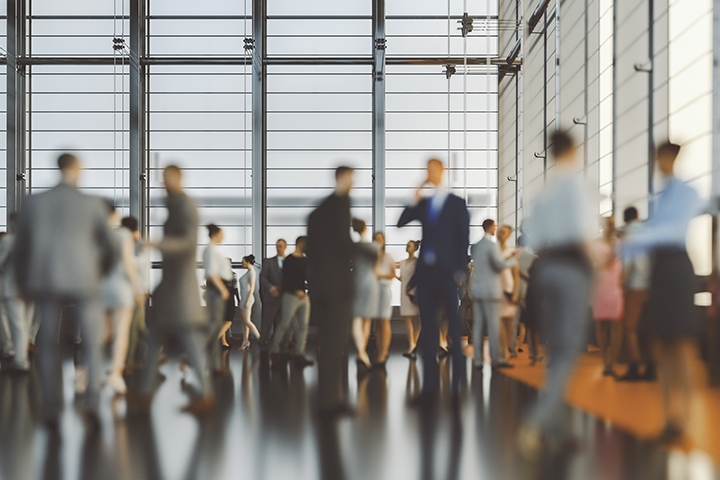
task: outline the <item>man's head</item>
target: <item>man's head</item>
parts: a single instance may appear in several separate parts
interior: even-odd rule
[[[639,219],[639,215],[638,211],[634,206],[630,206],[625,209],[623,213],[623,219],[625,224],[630,223]]]
[[[336,193],[340,195],[348,195],[353,187],[353,178],[354,170],[352,167],[344,166],[338,166],[335,171],[336,189]]]
[[[443,182],[444,168],[444,164],[438,159],[433,158],[429,160],[427,164],[427,168],[428,176],[427,181],[435,186],[440,186]]]
[[[482,226],[485,233],[492,236],[495,235],[496,230],[497,226],[495,221],[491,219],[487,219],[483,222]]]
[[[163,177],[166,190],[169,193],[178,193],[182,192],[182,174],[181,170],[178,166],[174,165],[170,165],[165,168],[163,172]]]
[[[552,154],[556,161],[562,164],[570,164],[574,162],[576,157],[576,144],[572,137],[566,131],[557,131],[552,134],[550,138]]]
[[[680,151],[680,146],[667,141],[661,144],[656,151],[656,156],[658,168],[665,177],[673,174],[675,161]]]
[[[283,257],[285,257],[285,254],[287,246],[287,242],[283,239],[278,239],[276,242],[276,249],[278,256]]]
[[[79,181],[80,171],[81,170],[78,158],[71,154],[65,153],[58,157],[57,164],[63,178],[63,181],[68,184],[73,186],[77,186]]]
[[[297,252],[303,253],[306,251],[307,243],[307,236],[299,236],[296,240],[295,248]]]

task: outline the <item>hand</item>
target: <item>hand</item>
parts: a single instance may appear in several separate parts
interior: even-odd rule
[[[276,286],[272,286],[269,291],[272,297],[278,297],[280,293],[278,287]]]
[[[300,299],[304,299],[306,296],[306,292],[303,290],[298,290],[296,293],[297,297]]]
[[[418,186],[415,192],[414,196],[416,201],[418,201],[418,202],[423,199],[422,191],[428,182],[427,178],[422,184]]]
[[[224,301],[228,300],[230,296],[230,294],[229,290],[225,287],[224,286],[221,290],[221,296]]]

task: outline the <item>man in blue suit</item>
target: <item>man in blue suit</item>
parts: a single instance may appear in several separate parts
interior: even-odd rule
[[[464,200],[452,194],[443,186],[444,166],[440,160],[430,159],[427,166],[428,177],[416,190],[414,204],[406,207],[398,222],[398,227],[403,227],[413,221],[419,221],[422,225],[422,246],[416,272],[418,287],[418,297],[422,328],[419,341],[423,364],[423,393],[418,400],[421,404],[432,402],[438,387],[438,366],[436,360],[436,352],[439,344],[438,325],[440,309],[444,308],[448,321],[452,343],[453,369],[453,389],[457,393],[464,382],[466,371],[466,360],[461,349],[460,336],[460,322],[458,314],[458,286],[466,277],[469,242],[469,214]],[[427,185],[435,189],[431,197],[423,197],[421,191]]]

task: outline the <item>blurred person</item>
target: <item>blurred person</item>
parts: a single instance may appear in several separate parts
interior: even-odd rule
[[[376,232],[374,236],[374,241],[379,247],[379,252],[377,272],[377,276],[379,283],[378,310],[374,317],[376,321],[376,334],[378,345],[377,361],[375,367],[380,368],[384,368],[387,361],[392,335],[390,320],[392,313],[392,296],[391,281],[397,278],[395,263],[391,255],[386,252],[386,241],[384,233],[380,232]]]
[[[132,234],[134,242],[134,257],[136,269],[138,273],[138,283],[142,294],[141,303],[136,305],[133,314],[130,331],[126,367],[138,367],[143,361],[146,347],[145,343],[146,329],[146,315],[147,303],[150,292],[150,271],[152,267],[149,251],[146,244],[142,241],[139,230],[139,223],[136,217],[126,217],[121,220],[121,225],[129,230]]]
[[[530,247],[538,253],[530,278],[528,301],[532,298],[532,303],[529,307],[547,338],[547,352],[549,357],[545,385],[519,433],[520,449],[525,456],[534,457],[539,453],[544,441],[549,442],[548,447],[573,441],[563,414],[565,388],[576,361],[586,344],[585,323],[589,306],[592,281],[592,267],[588,258],[589,240],[596,227],[596,217],[586,195],[587,190],[576,173],[577,148],[573,139],[564,131],[556,131],[550,138],[552,154],[556,161],[555,170],[557,175],[536,200],[528,221],[527,235]]]
[[[86,416],[92,429],[99,427],[98,410],[99,395],[103,374],[100,346],[103,322],[100,287],[102,278],[109,273],[117,257],[114,238],[107,220],[107,210],[101,199],[83,194],[77,189],[81,171],[80,162],[74,155],[61,154],[57,162],[63,180],[53,189],[27,198],[19,215],[15,246],[15,273],[21,298],[34,301],[40,314],[42,323],[37,340],[37,366],[42,384],[42,419],[52,429],[56,431],[63,401],[58,339],[58,331],[63,304],[72,303],[75,307],[82,336],[83,358],[88,370],[88,379],[86,401]]]
[[[12,338],[10,327],[5,308],[4,302],[0,302],[0,360],[12,360],[15,356],[15,349]],[[6,232],[0,232],[0,240],[6,237],[9,234]]]
[[[349,330],[353,314],[354,281],[350,267],[353,250],[353,244],[350,234],[350,192],[353,186],[353,177],[354,169],[344,166],[336,168],[335,175],[336,185],[334,193],[324,199],[321,203],[310,215],[308,221],[308,265],[310,296],[318,323],[320,336],[320,350],[318,376],[318,396],[319,408],[323,416],[328,417],[351,413],[342,385],[343,356],[345,352]]]
[[[539,331],[528,310],[529,286],[532,267],[537,256],[527,245],[527,241],[525,236],[521,235],[517,241],[520,252],[518,259],[519,277],[517,322],[520,332],[516,344],[522,345],[523,339],[527,339],[529,351],[529,357],[533,365],[537,362],[542,359],[539,349]],[[522,351],[518,347],[517,351]]]
[[[207,343],[210,367],[214,373],[222,373],[220,348],[221,342],[220,338],[225,330],[225,322],[227,303],[231,298],[233,286],[233,274],[231,266],[218,247],[224,241],[224,233],[221,227],[214,224],[210,224],[206,226],[210,240],[208,245],[203,252],[203,263],[207,288],[206,293],[206,300],[209,329]]]
[[[17,213],[11,213],[8,218],[9,234],[3,236],[0,240],[0,284],[5,312],[14,350],[14,354],[10,368],[10,372],[27,373],[30,367],[28,356],[28,351],[30,332],[34,316],[34,305],[21,297],[17,285],[14,266],[15,255],[13,250],[15,243],[15,235],[17,224]]]
[[[417,259],[416,254],[420,247],[421,241],[411,241],[406,244],[407,258],[399,262],[400,277],[401,285],[400,314],[404,319],[408,340],[408,350],[402,355],[408,358],[415,358],[417,349],[417,344],[421,329],[419,311],[417,304],[417,288],[409,289],[409,283],[415,272],[417,264]]]
[[[418,280],[418,294],[423,334],[419,338],[423,362],[423,393],[417,400],[418,406],[430,406],[434,401],[438,386],[438,365],[435,357],[438,344],[437,327],[438,312],[444,307],[453,348],[453,389],[457,394],[464,381],[466,370],[465,358],[460,345],[460,325],[458,315],[459,302],[457,288],[466,274],[469,239],[469,214],[464,200],[447,191],[443,183],[444,165],[440,160],[430,159],[427,165],[427,177],[415,191],[415,203],[406,207],[396,225],[401,228],[413,221],[418,221],[422,224],[423,244],[416,272]],[[430,197],[424,198],[421,191],[429,184],[434,190]],[[455,395],[454,400],[460,399]]]
[[[227,261],[232,274],[232,279],[229,285],[229,290],[230,294],[226,302],[224,313],[224,323],[218,337],[222,348],[225,349],[231,348],[227,337],[230,330],[241,300],[239,289],[239,280],[237,275],[232,268],[232,259],[227,257],[226,261]]]
[[[240,306],[240,312],[243,325],[243,343],[239,349],[246,350],[250,347],[250,332],[259,341],[261,341],[261,335],[252,320],[252,307],[256,300],[256,295],[257,271],[254,265],[255,261],[254,255],[249,255],[242,258],[242,267],[248,271],[239,279],[240,293],[241,297]]]
[[[496,236],[503,260],[508,260],[508,266],[500,272],[502,291],[500,306],[500,329],[503,355],[509,354],[513,358],[517,357],[517,330],[514,324],[517,310],[519,279],[519,270],[516,259],[513,256],[517,250],[508,246],[507,242],[512,233],[512,228],[508,225],[502,225],[497,229]]]
[[[360,236],[360,240],[355,247],[356,252],[353,258],[353,271],[355,282],[354,317],[352,331],[357,353],[358,373],[362,372],[363,368],[368,370],[373,367],[367,353],[368,342],[370,337],[372,322],[379,310],[380,298],[379,266],[380,258],[380,244],[373,242],[369,242],[367,234],[368,230],[365,222],[355,218],[352,222],[352,230]]]
[[[309,327],[311,303],[307,293],[307,283],[308,261],[305,255],[307,236],[301,236],[296,239],[295,251],[285,258],[283,270],[281,321],[276,328],[271,341],[270,350],[271,359],[274,365],[281,364],[280,352],[281,344],[286,337],[293,324],[296,326],[296,343],[292,357],[292,361],[296,367],[302,368],[315,364],[305,356],[306,343]]]
[[[629,366],[625,375],[617,379],[621,381],[655,380],[656,376],[654,363],[651,358],[643,358],[642,351],[640,347],[639,330],[640,321],[647,302],[651,271],[650,257],[643,253],[638,253],[631,256],[626,256],[623,260],[623,283],[625,307],[624,325],[624,338]],[[623,214],[625,224],[623,242],[635,235],[642,226],[639,220],[639,215],[636,207],[627,207]],[[640,368],[644,360],[645,370],[641,375]]]
[[[474,341],[472,337],[472,329],[474,321],[473,306],[473,302],[470,293],[469,287],[474,276],[474,271],[471,259],[469,255],[467,266],[467,274],[458,288],[458,294],[460,299],[459,316],[461,323],[464,327],[468,340],[468,344],[472,345]]]
[[[255,278],[256,278],[253,295],[255,300],[251,309],[251,322],[255,325],[259,325],[261,328],[263,306],[262,302],[261,293],[260,281],[259,281],[261,274],[261,265],[257,263],[253,262],[252,266],[255,273]]]
[[[697,354],[694,337],[700,332],[693,299],[697,289],[693,267],[687,253],[686,240],[690,221],[702,212],[699,197],[695,190],[674,175],[675,161],[680,151],[680,146],[667,142],[660,145],[656,151],[657,167],[663,178],[663,187],[656,198],[652,216],[645,224],[626,238],[625,254],[629,256],[638,253],[646,252],[653,258],[648,303],[652,334],[655,339],[656,357],[665,411],[665,427],[661,435],[661,440],[669,443],[681,438],[687,428],[694,390],[693,375],[691,365],[693,359]]]
[[[106,201],[106,207],[108,215],[108,224],[112,227],[116,249],[119,254],[109,274],[103,281],[101,287],[107,326],[106,338],[112,339],[112,365],[107,380],[117,395],[126,395],[127,389],[123,376],[127,356],[131,324],[134,310],[136,306],[142,305],[145,300],[138,279],[138,274],[135,261],[134,244],[132,233],[126,228],[118,225],[118,215],[115,205],[110,201]]]
[[[284,261],[286,254],[287,242],[283,239],[276,240],[276,256],[263,260],[260,278],[261,295],[263,304],[263,312],[261,328],[261,336],[265,339],[261,343],[261,350],[267,350],[273,332],[273,328],[276,327],[280,320],[282,300],[282,272]]]
[[[602,237],[593,243],[593,259],[595,266],[595,280],[592,293],[592,311],[595,322],[597,340],[603,360],[603,376],[615,376],[614,366],[622,344],[623,325],[621,321],[624,313],[624,306],[622,288],[622,266],[619,256],[619,241],[616,237],[615,218],[611,216],[605,218]]]
[[[163,229],[164,235],[161,241],[150,245],[158,249],[162,255],[162,280],[152,294],[153,304],[148,332],[147,360],[141,376],[138,395],[130,395],[129,400],[138,404],[144,409],[148,409],[150,401],[149,394],[156,371],[161,347],[173,342],[182,349],[188,362],[200,380],[200,396],[192,400],[183,410],[189,413],[200,415],[208,413],[214,406],[214,395],[204,355],[207,334],[208,320],[201,307],[196,270],[196,258],[199,218],[196,205],[186,194],[182,185],[182,172],[179,167],[172,165],[165,168],[163,172],[164,185],[167,192],[166,202],[168,213]]]
[[[474,271],[472,282],[469,286],[470,296],[474,302],[474,314],[475,322],[473,326],[474,368],[482,368],[483,364],[484,336],[483,332],[487,330],[490,353],[493,368],[510,368],[514,367],[507,362],[506,351],[501,340],[501,314],[503,291],[502,273],[514,264],[514,257],[508,259],[504,258],[498,245],[492,239],[496,232],[497,228],[495,221],[491,219],[487,219],[481,224],[485,233],[482,239],[471,247],[471,254]]]

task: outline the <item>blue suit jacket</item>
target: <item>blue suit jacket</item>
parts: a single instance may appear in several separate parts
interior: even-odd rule
[[[429,212],[429,199],[423,199],[415,205],[406,207],[400,217],[397,226],[402,227],[415,220],[419,221],[422,225],[422,245],[417,269],[419,277],[430,269],[425,260],[427,252],[431,249],[435,250],[436,258],[434,268],[438,268],[452,275],[458,273],[464,276],[467,271],[469,240],[469,214],[465,201],[456,195],[449,194],[436,222],[431,226],[427,220]]]

